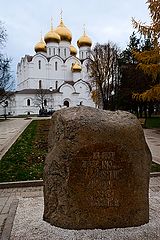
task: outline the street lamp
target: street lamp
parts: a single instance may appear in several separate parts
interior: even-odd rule
[[[111,92],[111,110],[114,110],[115,109],[114,105],[114,101],[113,100],[115,93],[113,89]]]
[[[7,118],[6,109],[8,106],[8,101],[5,101],[4,104],[4,115],[5,121]]]
[[[52,105],[54,100],[52,95],[53,89],[54,88],[50,87],[49,90],[51,93],[51,101],[50,99],[51,105],[51,116],[53,111],[52,108],[53,110],[53,105]]]

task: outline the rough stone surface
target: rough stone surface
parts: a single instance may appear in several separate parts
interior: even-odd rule
[[[52,118],[52,124],[49,137],[49,153],[45,161],[44,178],[44,220],[53,225],[69,229],[87,229],[102,228],[100,229],[123,227],[136,226],[144,224],[149,221],[149,200],[148,196],[151,155],[148,147],[145,141],[143,131],[136,117],[129,113],[120,111],[114,112],[100,110],[88,107],[75,107],[57,111]]]

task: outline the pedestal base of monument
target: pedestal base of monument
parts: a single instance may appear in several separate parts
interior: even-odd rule
[[[100,218],[95,216],[97,215],[93,214],[92,216],[93,218],[92,219],[86,218],[88,219],[84,219],[84,211],[82,214],[82,217],[78,215],[76,214],[78,213],[72,213],[77,219],[77,221],[70,220],[67,216],[67,218],[63,217],[59,218],[59,219],[55,217],[55,218],[48,219],[44,217],[43,220],[47,222],[56,227],[59,227],[64,229],[73,230],[98,229],[102,229],[102,230],[114,228],[118,228],[137,227],[143,225],[149,222],[149,218],[147,217],[146,216],[146,221],[140,221],[137,219],[136,223],[134,218],[134,221],[133,221],[129,218],[122,219],[121,217],[117,216],[115,219],[107,217],[103,215],[102,216],[104,217]],[[99,210],[98,215],[102,213]],[[141,218],[143,217],[141,216],[140,216]]]
[[[60,110],[54,113],[52,119],[52,124],[49,136],[49,152],[45,162],[44,175],[44,220],[51,224],[62,228],[73,229],[91,229],[100,228],[100,229],[129,227],[142,225],[149,221],[149,199],[148,195],[149,185],[149,178],[151,159],[151,154],[145,140],[142,128],[139,122],[135,116],[127,112],[118,111],[116,112],[105,111],[83,106]]]

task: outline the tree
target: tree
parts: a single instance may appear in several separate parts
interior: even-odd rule
[[[133,32],[129,39],[129,42],[126,49],[123,51],[122,52],[120,57],[121,61],[121,64],[128,64],[126,63],[135,64],[137,62],[135,58],[132,53],[134,51],[132,50],[139,52],[141,45],[140,46],[141,42],[141,39],[137,37],[138,36],[134,33],[136,32]]]
[[[135,100],[134,98],[133,100],[133,93],[137,93],[140,94],[146,90],[150,85],[151,77],[145,74],[144,73],[141,69],[137,67],[138,62],[135,58],[132,53],[134,51],[139,52],[147,50],[149,50],[152,46],[150,38],[145,39],[134,32],[133,33],[130,37],[130,39],[129,44],[128,44],[126,49],[121,53],[120,60],[120,66],[121,78],[119,90],[119,97],[118,108],[121,109],[129,111],[137,114],[138,117],[142,117],[142,115],[143,111],[146,116],[147,114],[147,109],[151,103],[150,104],[146,101],[144,102],[139,99]]]
[[[159,0],[147,0],[148,7],[151,19],[151,21],[150,25],[147,25],[133,19],[132,20],[134,28],[138,29],[138,32],[144,36],[146,38],[151,38],[152,45],[151,49],[139,52],[135,51],[133,53],[134,57],[136,58],[139,63],[138,67],[144,71],[144,73],[145,73],[152,76],[152,82],[150,83],[150,87],[148,90],[141,94],[136,94],[135,97],[143,100],[156,101],[160,101],[160,13],[160,4]]]
[[[13,85],[13,81],[11,77],[10,64],[11,59],[7,58],[3,55],[1,51],[0,52],[0,104],[3,104],[5,107],[6,103],[5,105],[6,100],[10,98],[11,94],[10,90]],[[0,44],[1,50],[6,40],[6,36],[7,38],[6,31],[3,26],[1,22],[0,23]]]
[[[44,89],[40,88],[36,90],[36,95],[34,101],[34,105],[38,107],[39,107],[39,114],[42,115],[46,114],[46,112],[47,112],[45,108],[47,105],[47,94],[49,90],[48,89]]]
[[[103,107],[101,108],[106,109],[113,108],[113,95],[115,99],[115,97],[117,92],[118,78],[118,56],[119,52],[118,47],[113,43],[109,42],[106,44],[99,44],[97,43],[94,48],[91,52],[90,57],[88,63],[88,68],[89,74],[92,80],[91,81],[93,85],[93,93],[92,91],[93,100],[97,103],[98,107]]]

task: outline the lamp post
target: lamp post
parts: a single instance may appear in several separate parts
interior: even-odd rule
[[[7,118],[6,109],[8,106],[8,102],[6,100],[4,103],[4,115],[5,121]]]
[[[113,99],[115,94],[114,90],[112,90],[111,93],[111,109],[112,111],[115,110],[114,101]]]
[[[51,105],[51,114],[52,116],[53,108],[53,104],[52,106],[53,102],[53,95],[52,97],[53,88],[51,87],[50,86],[49,90],[51,93],[51,101],[50,99]]]

